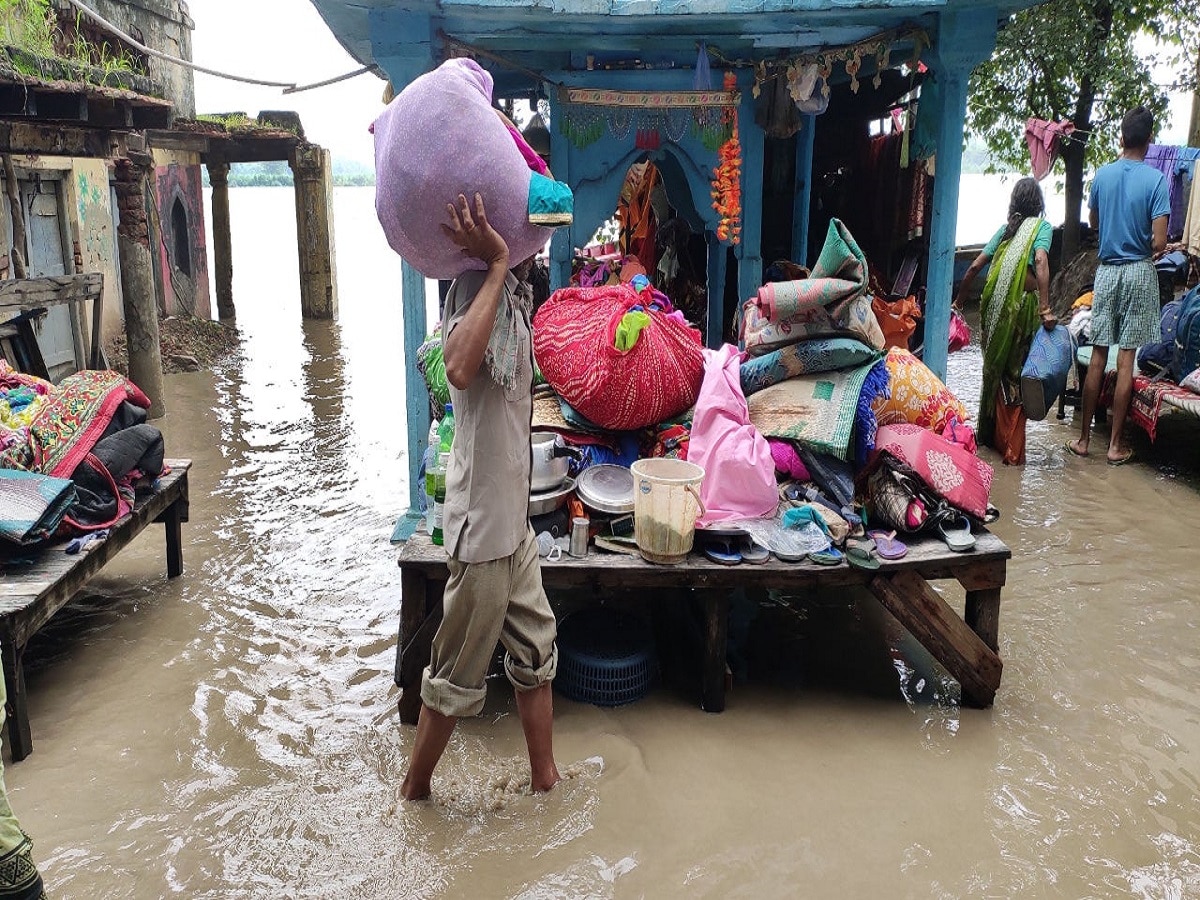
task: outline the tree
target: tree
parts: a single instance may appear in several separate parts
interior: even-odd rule
[[[996,161],[1028,172],[1029,158],[1024,136],[1027,118],[1072,122],[1077,132],[1062,146],[1061,163],[1065,178],[1066,220],[1064,224],[1063,261],[1069,260],[1078,249],[1085,172],[1113,159],[1117,153],[1120,121],[1126,111],[1141,104],[1149,108],[1160,122],[1168,104],[1165,91],[1154,83],[1150,69],[1157,58],[1140,55],[1134,41],[1140,35],[1149,35],[1159,47],[1194,48],[1195,23],[1182,10],[1187,4],[1165,4],[1143,0],[1054,0],[1016,14],[999,34],[993,57],[976,69],[970,85],[967,132],[982,137]],[[1194,60],[1188,51],[1166,60],[1187,69],[1175,82],[1185,81],[1194,71]]]

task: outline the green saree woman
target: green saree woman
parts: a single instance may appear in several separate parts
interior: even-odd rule
[[[978,272],[991,263],[981,298],[981,342],[983,354],[982,382],[977,430],[978,441],[998,449],[1006,464],[1023,464],[1025,457],[1025,417],[1021,408],[1019,390],[1020,374],[1038,325],[1051,328],[1057,323],[1049,309],[1049,282],[1048,251],[1053,231],[1042,216],[1044,205],[1040,188],[1033,178],[1025,178],[1014,187],[1007,225],[1001,228],[970,267],[960,285],[954,306],[961,309],[961,302]]]

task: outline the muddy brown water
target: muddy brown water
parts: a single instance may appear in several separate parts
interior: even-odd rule
[[[994,528],[1014,551],[999,624],[1004,679],[992,710],[959,709],[956,687],[868,597],[772,597],[734,623],[744,672],[721,716],[701,713],[686,679],[668,679],[643,701],[615,710],[556,700],[556,754],[569,778],[549,796],[529,796],[520,728],[506,683],[494,682],[484,715],[461,725],[435,778],[433,803],[397,806],[395,797],[414,732],[397,721],[392,673],[400,588],[390,528],[406,501],[398,280],[372,232],[369,190],[338,194],[343,312],[339,324],[300,324],[289,233],[290,192],[233,191],[241,357],[215,372],[168,376],[168,453],[194,459],[184,577],[167,582],[161,529],[151,527],[39,636],[28,657],[34,755],[5,769],[11,794],[54,898],[482,897],[511,898],[736,897],[1200,896],[1200,737],[1194,529],[1200,507],[1196,423],[1173,423],[1154,449],[1138,434],[1143,463],[1119,468],[1068,458],[1061,446],[1071,429],[1052,420],[1031,427],[1028,466],[998,471],[993,498],[1005,515]],[[974,406],[979,358],[975,350],[952,356],[949,383]],[[238,225],[257,216],[280,225],[241,236]]]

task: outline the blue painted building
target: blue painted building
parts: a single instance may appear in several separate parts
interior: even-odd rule
[[[548,99],[551,116],[551,168],[576,194],[575,224],[556,233],[551,248],[551,284],[561,286],[570,276],[573,254],[613,212],[630,164],[649,157],[661,173],[675,212],[707,246],[708,341],[715,345],[739,300],[751,296],[761,283],[764,265],[781,256],[809,265],[830,214],[845,218],[886,284],[916,248],[927,289],[925,362],[936,372],[945,373],[967,82],[973,68],[989,56],[1006,17],[1036,0],[489,0],[312,0],[334,34],[353,57],[387,77],[398,90],[451,55],[472,54],[494,77],[496,98]],[[883,185],[880,174],[848,166],[853,144],[886,125],[921,83],[926,154],[935,153],[936,169],[925,217],[918,240],[874,225],[864,178]],[[703,129],[688,125],[727,110],[725,103],[737,106],[742,156],[742,240],[733,248],[719,241],[709,190],[717,155]],[[428,409],[413,361],[426,332],[423,276],[404,267],[410,447],[420,449],[428,427]],[[815,71],[817,82],[795,85],[811,111],[781,129],[766,110],[779,78],[800,82]],[[707,57],[716,94],[727,71],[736,74],[736,89],[701,112],[692,107],[700,56]],[[856,196],[863,229],[881,232],[867,241],[852,220],[854,211],[835,208],[839,180],[845,196]],[[905,142],[904,156],[918,152]]]

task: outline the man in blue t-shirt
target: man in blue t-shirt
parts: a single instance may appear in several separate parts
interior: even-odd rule
[[[1110,465],[1122,465],[1134,456],[1124,439],[1124,428],[1131,399],[1135,357],[1138,347],[1161,339],[1158,282],[1152,260],[1165,250],[1170,209],[1168,189],[1164,175],[1144,162],[1154,129],[1153,115],[1143,106],[1126,113],[1121,125],[1121,158],[1098,169],[1089,195],[1090,225],[1099,231],[1099,266],[1095,278],[1092,314],[1093,349],[1083,389],[1080,439],[1066,444],[1068,450],[1079,457],[1088,455],[1091,427],[1111,346],[1118,346],[1117,375],[1107,460]]]

